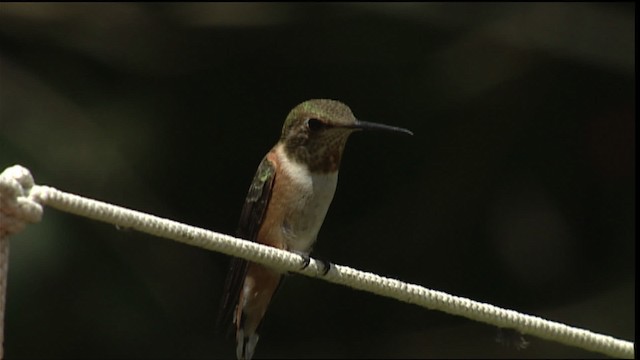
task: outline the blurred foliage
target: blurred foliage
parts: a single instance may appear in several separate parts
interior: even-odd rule
[[[248,185],[262,156],[276,142],[287,111],[308,98],[333,98],[346,102],[361,119],[407,127],[416,133],[411,139],[387,134],[357,134],[350,139],[342,166],[338,189],[315,250],[321,258],[627,339],[635,337],[635,81],[635,3],[350,3],[346,4],[222,3],[72,3],[0,3],[0,169],[18,163],[31,169],[36,182],[225,233],[233,233]],[[227,257],[46,209],[43,220],[12,239],[4,345],[7,358],[229,358],[235,353],[232,342],[215,338],[214,326]],[[271,306],[256,355],[260,357],[393,357],[585,358],[602,356],[531,337],[526,351],[507,347],[496,341],[496,328],[314,280],[292,275]]]

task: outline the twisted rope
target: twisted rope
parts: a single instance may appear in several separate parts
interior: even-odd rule
[[[26,189],[9,190],[7,194],[18,194],[18,200],[22,197],[23,214],[30,217],[26,221],[39,220],[38,212],[32,209],[39,203],[67,212],[122,227],[133,229],[153,235],[256,262],[284,271],[295,272],[361,290],[370,292],[434,310],[438,310],[504,328],[511,328],[527,334],[615,357],[626,358],[634,358],[634,343],[556,322],[433,290],[416,285],[335,264],[326,275],[322,276],[323,266],[312,258],[307,268],[301,269],[305,259],[298,255],[282,250],[187,225],[174,221],[60,191],[51,187],[33,185],[33,179]],[[19,181],[4,181],[4,172],[0,178],[0,190],[4,189],[4,184],[20,185]],[[21,170],[10,168],[6,170],[13,174],[28,174],[27,170],[18,166]],[[20,202],[11,200],[6,204],[20,204]],[[4,219],[0,231],[5,231]],[[1,275],[6,277],[6,268]]]

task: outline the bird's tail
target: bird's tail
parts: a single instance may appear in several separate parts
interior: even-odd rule
[[[236,339],[237,343],[236,354],[238,360],[250,360],[253,356],[256,345],[259,339],[259,335],[257,333],[253,333],[247,336],[245,336],[243,329],[239,329],[236,334]]]

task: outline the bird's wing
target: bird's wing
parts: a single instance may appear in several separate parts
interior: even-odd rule
[[[274,162],[270,160],[268,155],[264,157],[259,166],[248,192],[241,214],[237,232],[237,237],[255,242],[261,224],[265,215],[266,209],[271,197],[271,192],[276,174],[276,170]],[[217,325],[218,331],[230,331],[234,312],[248,267],[248,262],[242,259],[233,257],[231,261],[228,274],[225,283]]]

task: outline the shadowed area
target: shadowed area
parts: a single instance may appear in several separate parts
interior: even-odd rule
[[[156,4],[137,3],[55,4],[0,3],[0,169],[17,163],[27,167],[41,184],[233,235],[247,190],[261,158],[277,142],[286,115],[294,105],[311,98],[332,98],[348,104],[358,120],[409,128],[414,136],[364,130],[351,136],[344,153],[335,197],[318,237],[313,256],[629,340],[635,338],[635,3],[360,3],[344,4],[222,3]],[[219,300],[229,259],[225,256],[45,209],[43,221],[11,239],[4,348],[7,358],[231,358],[236,346],[214,336]],[[291,275],[273,301],[263,325],[255,358],[431,358],[454,357],[529,358],[596,358],[600,355],[525,336],[529,347],[506,346],[496,328],[311,279]]]

